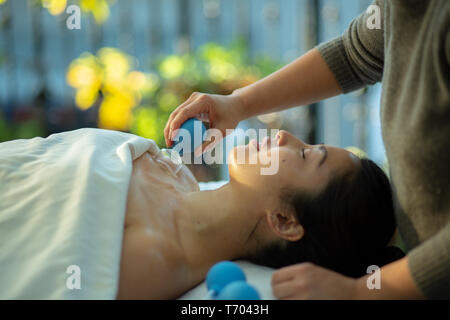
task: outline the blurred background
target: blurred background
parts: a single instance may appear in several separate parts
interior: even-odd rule
[[[85,127],[96,127],[133,133],[156,141],[161,148],[165,147],[163,129],[170,113],[194,91],[225,94],[256,81],[295,59],[319,43],[340,35],[347,27],[352,19],[368,7],[371,0],[98,0],[0,0],[0,142],[19,138],[45,137],[53,133]],[[386,162],[380,130],[379,113],[380,85],[311,105],[257,117],[241,122],[238,128],[270,128],[287,130],[309,143],[323,143],[360,150],[384,167]],[[226,165],[189,165],[199,181],[220,180],[228,178]],[[80,29],[68,29],[67,22],[73,12],[66,12],[70,4],[80,7]]]

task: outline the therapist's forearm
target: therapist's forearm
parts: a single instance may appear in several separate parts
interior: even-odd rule
[[[234,91],[233,94],[239,97],[242,102],[239,112],[243,120],[258,115],[278,111],[297,106],[310,104],[343,93],[334,75],[317,49],[312,49],[299,58],[270,75],[250,85]]]
[[[425,298],[415,283],[408,266],[408,257],[405,257],[385,266],[380,269],[381,282],[381,286],[379,289],[375,288],[371,289],[368,288],[367,281],[372,275],[365,276],[357,280],[357,298],[360,299],[423,299]]]

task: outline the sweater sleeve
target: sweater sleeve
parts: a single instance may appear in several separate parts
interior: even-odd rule
[[[408,253],[408,263],[412,277],[426,298],[433,299],[450,299],[450,223],[449,223],[435,235],[416,247]]]
[[[380,29],[369,29],[367,24],[371,22],[376,13],[371,10],[367,10],[353,20],[343,35],[325,43],[320,44],[316,47],[334,74],[343,92],[347,93],[375,83],[381,81],[383,72],[384,58],[384,18],[385,14],[384,5],[384,0],[375,0],[372,5],[379,7],[380,25]]]

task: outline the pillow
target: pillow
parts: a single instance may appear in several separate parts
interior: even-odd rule
[[[201,182],[197,183],[199,184],[199,189],[203,191],[204,190],[211,190],[216,189],[229,182],[228,180],[220,180],[218,181]]]

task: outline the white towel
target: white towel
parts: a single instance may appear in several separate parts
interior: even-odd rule
[[[154,153],[160,150],[154,141],[122,132],[88,128],[50,135],[46,138],[23,139],[0,143],[0,299],[114,299],[117,293],[124,221],[128,188],[132,170],[132,161],[147,151]],[[76,287],[79,274],[80,290]]]

